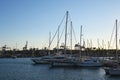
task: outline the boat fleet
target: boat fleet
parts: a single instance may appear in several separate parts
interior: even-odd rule
[[[64,50],[64,54],[60,55],[53,55],[55,56],[51,55],[45,56],[37,58],[31,58],[32,61],[36,64],[48,64],[52,66],[70,66],[85,67],[103,67],[103,70],[104,68],[106,74],[108,74],[112,76],[112,75],[117,76],[115,75],[120,75],[120,67],[118,59],[117,50],[117,19],[116,22],[116,58],[115,56],[116,60],[114,61],[110,60],[100,59],[100,57],[87,57],[87,58],[83,56],[74,57],[70,55],[66,55],[66,40],[67,32],[64,33],[66,33],[65,36],[65,41]],[[68,12],[67,10],[66,15],[66,27],[65,29],[67,28]],[[82,28],[81,26],[81,30],[80,39],[81,39],[82,33]],[[81,54],[81,46],[80,49],[80,53],[78,54]],[[80,47],[81,45],[81,40],[80,41]],[[66,31],[68,30],[66,30],[64,30]],[[50,48],[50,45],[49,46]]]
[[[68,35],[67,31],[68,19],[69,16],[67,15],[69,14],[67,10],[66,14],[66,18],[65,33],[65,40],[64,44],[65,42],[64,47],[64,52],[61,54],[57,54],[53,56],[50,55],[50,51],[49,54],[49,56],[45,56],[38,58],[36,58],[30,59],[37,64],[42,64],[40,63],[44,64],[43,63],[45,64],[48,63],[52,65],[53,66],[79,66],[83,67],[87,66],[92,67],[99,67],[104,65],[97,59],[99,58],[86,58],[81,56],[81,43],[82,39],[81,41],[82,35],[82,27],[81,25],[80,32],[80,43],[79,48],[80,46],[80,52],[78,54],[80,55],[76,57],[71,56],[73,55],[71,54],[72,55],[67,55],[66,51],[67,47],[66,48],[67,40],[67,33]],[[51,40],[49,40],[50,44],[49,42],[49,47],[50,49]],[[72,22],[71,22],[71,26],[72,25]],[[71,34],[72,32],[73,31],[71,30]],[[73,28],[72,27],[72,26],[71,27],[71,29]],[[59,26],[58,29],[60,28]],[[58,42],[59,44],[59,39]],[[71,42],[72,44],[72,39]]]
[[[105,68],[106,75],[107,74],[108,74],[112,76],[120,76],[120,68],[119,57],[117,52],[118,48],[117,43],[118,45],[117,40],[117,33],[118,35],[117,31],[118,33],[117,28],[117,24],[118,26],[117,22],[118,22],[116,19],[116,36],[115,34],[116,42],[116,52],[115,61],[111,63],[113,63],[113,65],[111,67],[107,68]]]
[[[76,59],[75,57],[71,57],[59,56],[42,56],[44,57],[36,58],[32,58],[31,60],[36,64],[51,64],[53,66],[59,66],[57,65],[62,66],[72,66],[85,67],[102,67],[103,65],[103,63],[97,58],[92,58],[86,59],[81,61],[80,59]]]
[[[116,62],[110,65],[111,66],[106,66],[106,64],[105,60],[102,60],[98,57],[84,58],[80,59],[76,57],[66,57],[62,55],[63,56],[46,56],[35,58],[31,58],[31,59],[34,63],[35,64],[47,64],[51,66],[52,67],[67,67],[65,66],[69,67],[73,66],[71,67],[81,67],[79,68],[84,67],[103,67],[103,68],[105,71],[106,75],[117,76],[119,76],[120,74],[120,68],[119,63]]]

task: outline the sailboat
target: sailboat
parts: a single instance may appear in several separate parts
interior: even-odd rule
[[[102,67],[103,65],[98,59],[90,58],[91,59],[87,59],[80,63],[79,66],[84,67]]]
[[[67,47],[66,49],[67,39],[67,32],[68,18],[68,11],[66,11],[66,19],[65,32],[65,39],[64,50],[64,54],[58,55],[57,57],[57,55],[53,57],[55,58],[48,60],[52,65],[53,66],[74,66],[74,62],[72,61],[75,61],[75,58],[72,57],[67,55],[66,53],[67,49],[66,51]],[[72,21],[71,24],[72,26]]]
[[[57,55],[57,54],[53,56],[50,56],[50,51],[48,56],[44,56],[39,58],[36,58],[32,59],[33,62],[38,64],[43,63],[50,63],[55,66],[60,65],[60,66],[67,65],[71,65],[73,58],[69,57],[67,57],[66,52],[67,47],[66,49],[67,34],[67,30],[68,18],[68,10],[66,13],[66,21],[65,34],[65,41],[64,50],[64,54]],[[50,50],[50,46],[51,42],[54,40],[51,41],[50,39],[49,41],[49,48]],[[59,31],[59,27],[58,25],[58,29]],[[59,40],[59,35],[58,38]],[[59,32],[58,31],[58,33],[59,33]],[[59,43],[59,42],[58,41],[58,43]]]
[[[100,59],[96,58],[85,58],[81,56],[81,43],[82,31],[82,27],[81,25],[80,38],[80,52],[79,56],[80,54],[80,59],[82,59],[82,61],[79,61],[77,64],[77,66],[84,67],[100,67],[104,65],[98,60]]]
[[[117,49],[118,51],[117,42],[117,19],[116,22],[116,55],[117,65],[111,68],[105,70],[106,72],[107,73],[112,76],[119,76],[120,74],[120,65],[118,63],[118,56]]]
[[[50,56],[50,51],[49,49],[48,54],[47,56],[37,57],[38,58],[34,57],[30,59],[36,64],[47,64],[51,63],[47,60],[55,58],[51,55]],[[49,44],[48,48],[50,49],[50,46],[51,42],[50,44],[51,40],[51,32],[49,32]],[[34,51],[33,52],[34,54]]]

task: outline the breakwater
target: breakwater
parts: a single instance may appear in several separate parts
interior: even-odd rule
[[[62,49],[58,49],[60,50],[12,50],[0,51],[0,55],[1,59],[3,57],[10,57],[14,56],[19,57],[39,57],[47,55],[50,53],[52,55],[58,54],[56,53],[59,52],[64,54],[64,50]],[[81,54],[79,50],[67,50],[66,52],[68,55],[71,54],[75,56],[79,56],[79,55],[83,56],[98,57],[113,57],[117,54],[115,52],[117,51],[114,49],[109,50],[103,49],[98,49],[96,50],[85,50],[81,51]],[[120,55],[120,50],[118,50],[118,55]]]

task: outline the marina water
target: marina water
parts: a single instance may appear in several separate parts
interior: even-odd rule
[[[37,65],[33,63],[30,59],[31,58],[14,58],[16,59],[8,58],[1,58],[0,61],[0,80],[120,80],[120,77],[116,77],[107,75],[105,75],[105,72],[103,68],[97,68],[93,67],[89,68],[85,67],[51,67],[50,65],[46,64],[47,65],[41,64]]]

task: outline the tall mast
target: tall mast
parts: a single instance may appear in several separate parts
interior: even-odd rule
[[[87,38],[87,48],[89,48],[89,42]]]
[[[67,30],[68,18],[68,10],[66,13],[66,21],[65,34],[65,40],[64,51],[65,57],[66,55],[66,47],[67,35]]]
[[[80,50],[79,55],[81,59],[81,47],[82,35],[82,26],[81,24],[80,33]]]
[[[25,47],[27,51],[28,42],[29,41],[26,41],[26,44]]]
[[[58,29],[58,33],[57,44],[57,54],[59,50],[59,26]]]
[[[49,50],[48,54],[50,55],[50,51],[51,39],[51,32],[49,32],[49,44],[48,48]]]
[[[116,21],[116,58],[118,62],[118,56],[117,52],[118,48],[117,43],[117,18]]]
[[[71,39],[70,43],[71,49],[71,56],[72,54],[72,20],[71,23]]]
[[[97,39],[98,47],[99,50],[100,48],[100,46],[99,39]]]
[[[104,49],[105,48],[104,41],[103,39],[102,41],[102,48]]]
[[[92,48],[92,40],[90,40],[91,46],[91,50]]]
[[[17,42],[16,44],[16,51],[17,49]]]
[[[110,42],[108,40],[108,51],[110,47]]]

